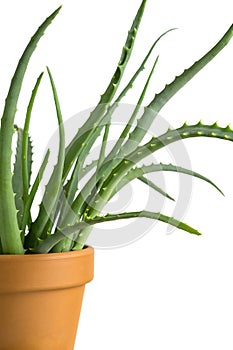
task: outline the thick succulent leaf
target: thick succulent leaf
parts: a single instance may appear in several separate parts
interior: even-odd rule
[[[105,152],[111,121],[111,117],[113,114],[119,103],[122,99],[132,87],[139,74],[145,69],[145,65],[157,43],[159,42],[161,38],[171,31],[176,30],[173,28],[164,33],[156,39],[143,61],[129,82],[123,90],[110,108],[108,112],[108,120],[105,126],[105,130],[101,149],[100,153],[98,169],[101,164],[105,158]],[[122,133],[117,144],[116,144],[106,160],[112,159],[119,149],[124,140],[127,135],[129,130],[135,119],[137,115],[143,100],[151,78],[158,60],[158,56],[150,73],[149,77],[137,104],[137,106],[131,117],[129,122],[125,129]]]
[[[18,138],[17,139],[17,143],[15,160],[12,181],[13,190],[15,194],[15,203],[17,211],[17,215],[18,225],[21,229],[21,225],[24,208],[23,193],[22,169],[22,144],[23,134],[22,129],[18,128],[17,133]]]
[[[67,183],[62,192],[60,196],[60,205],[59,203],[60,211],[59,216],[58,225],[63,221],[64,217],[67,213],[68,212],[78,189],[79,175],[79,161],[80,163],[79,157],[76,161],[70,180]]]
[[[69,188],[72,187],[73,187],[72,192],[72,194],[74,190],[74,194],[76,193],[78,189],[76,185],[74,187],[74,183],[77,183],[77,179],[75,177],[76,172],[75,171],[75,167],[71,177],[67,182],[63,188],[63,192],[60,195],[60,197],[57,211],[55,215],[55,218],[57,218],[61,210],[65,205],[65,202],[68,195]],[[79,176],[79,180],[80,180],[87,175],[90,171],[94,169],[97,165],[98,160],[94,160],[89,164],[88,164],[83,168],[82,168]],[[76,180],[73,183],[72,181],[72,177],[73,178]],[[60,223],[62,219],[60,217],[59,219]]]
[[[142,146],[137,148],[138,149],[130,154],[128,158],[132,161],[136,160],[140,160],[144,158],[149,154],[158,150],[164,147],[169,144],[183,139],[195,137],[204,137],[217,138],[225,140],[233,141],[233,132],[229,125],[224,128],[220,127],[216,122],[212,125],[205,125],[201,121],[195,125],[188,125],[185,123],[182,127],[173,130],[169,130],[164,134],[158,137],[153,137],[149,142]]]
[[[176,77],[174,81],[165,87],[163,91],[155,95],[155,97],[145,110],[144,114],[142,116],[138,121],[137,125],[131,134],[128,141],[121,150],[121,154],[127,154],[133,151],[136,147],[142,140],[156,117],[162,108],[173,96],[203,68],[228,44],[233,35],[233,24],[229,29],[216,45],[206,54],[196,62],[189,68],[184,71],[180,76]]]
[[[26,198],[24,198],[24,192],[22,172],[23,166],[22,159],[23,161],[23,131],[22,129],[15,126],[18,135],[14,167],[12,180],[12,184],[13,190],[15,194],[15,203],[17,211],[17,214],[18,226],[21,230],[22,224],[22,219],[24,211],[24,205],[26,201]],[[28,142],[27,159],[27,177],[29,180],[31,175],[32,155],[32,146],[31,141],[29,135],[27,135]]]
[[[77,165],[74,176],[75,176],[75,180],[76,184],[81,180],[82,176],[82,166],[80,169],[80,164],[84,164],[83,163],[88,155],[84,153],[86,152],[82,152],[77,159],[78,164]],[[73,222],[79,217],[78,214],[75,214],[79,211],[75,210],[77,211],[70,210],[68,215],[68,219],[67,223],[71,223]],[[91,136],[92,141],[88,145],[89,146],[91,147],[92,142],[95,143],[94,142],[96,137],[93,133]],[[64,188],[66,192],[69,185],[69,180],[64,187]],[[65,217],[64,222],[62,219],[62,225],[66,225],[66,219]],[[86,150],[88,154],[90,150],[89,147]],[[59,218],[59,222],[61,223],[61,218]],[[63,193],[60,194],[63,196]]]
[[[23,195],[24,201],[27,197],[30,184],[31,166],[32,157],[31,154],[31,143],[28,136],[30,123],[31,115],[34,103],[40,83],[43,76],[43,73],[41,73],[37,80],[31,95],[27,109],[27,111],[23,130],[22,151],[22,171],[23,191]]]
[[[105,216],[96,217],[92,219],[86,218],[84,222],[80,222],[72,226],[63,229],[58,231],[54,234],[39,243],[35,250],[36,253],[48,253],[53,247],[56,244],[64,238],[64,236],[70,236],[84,228],[100,223],[119,220],[125,219],[140,218],[147,218],[164,222],[174,226],[191,234],[200,235],[202,234],[190,226],[171,217],[164,215],[160,213],[156,213],[147,211],[142,211],[138,212],[133,212],[117,214],[108,214]],[[85,242],[84,240],[83,244],[84,246]]]
[[[115,72],[114,73],[111,81],[104,94],[102,96],[101,94],[100,104],[105,104],[109,102],[113,97],[116,91],[123,74],[131,55],[136,37],[138,30],[144,11],[146,3],[146,0],[143,0],[134,20],[132,25],[128,33],[126,41],[124,47],[123,47],[121,56],[117,67]]]
[[[93,130],[97,127],[99,122],[103,117],[109,105],[114,97],[117,90],[119,86],[126,67],[131,55],[136,37],[146,4],[146,0],[143,0],[139,9],[135,17],[132,25],[130,30],[129,30],[127,38],[122,50],[121,56],[116,69],[108,86],[105,91],[101,96],[100,100],[97,106],[91,114],[87,121],[79,130],[76,135],[66,149],[66,155],[64,167],[63,178],[64,180],[66,178],[76,158],[77,158],[87,142]]]
[[[107,122],[107,123],[104,128],[104,132],[102,141],[100,151],[99,157],[97,165],[97,174],[99,171],[99,169],[106,157],[106,148],[108,140],[109,132],[110,131],[111,119]]]
[[[4,253],[17,254],[23,254],[24,250],[22,244],[17,220],[13,189],[12,187],[11,166],[12,139],[14,128],[14,120],[16,112],[18,100],[22,84],[29,60],[45,30],[49,26],[60,10],[60,6],[56,11],[51,14],[42,24],[31,39],[24,52],[19,62],[13,77],[6,100],[3,115],[1,120],[0,139],[0,194],[1,192],[0,201],[0,218],[1,226],[0,230],[2,246]]]
[[[139,147],[133,152],[116,167],[112,171],[108,178],[104,183],[97,198],[93,198],[92,202],[90,203],[90,207],[96,209],[91,209],[94,215],[100,211],[104,206],[113,193],[120,182],[133,167],[140,161],[150,155],[154,152],[166,146],[171,143],[184,139],[194,137],[207,137],[218,138],[226,140],[233,141],[233,132],[229,126],[223,128],[219,127],[216,123],[212,125],[205,125],[200,122],[198,124],[189,126],[190,125],[184,124],[181,128],[174,130],[170,130],[164,134],[157,138],[153,137],[149,142],[144,145]]]
[[[56,89],[50,70],[47,68],[49,76],[54,98],[56,109],[59,128],[59,143],[58,160],[55,166],[49,181],[46,187],[40,208],[39,213],[35,222],[31,225],[31,229],[26,239],[26,244],[28,244],[28,247],[32,247],[38,237],[41,237],[46,225],[49,220],[55,205],[59,197],[62,183],[62,176],[64,163],[65,153],[65,133],[64,128],[60,106]]]
[[[39,170],[31,189],[29,194],[25,203],[24,211],[22,221],[22,230],[25,231],[25,229],[29,222],[30,217],[30,213],[31,207],[38,189],[40,182],[43,176],[43,174],[48,162],[50,152],[49,149],[46,153],[46,154]]]
[[[222,192],[211,180],[200,174],[191,170],[178,166],[170,164],[162,164],[164,163],[154,164],[153,163],[150,165],[144,165],[139,167],[135,167],[128,172],[127,174],[118,185],[117,188],[118,192],[124,186],[134,179],[138,178],[144,175],[145,174],[156,172],[166,171],[171,172],[176,172],[181,173],[195,177],[207,182],[217,189],[221,194],[223,194]]]
[[[149,50],[147,54],[137,70],[130,80],[129,82],[119,95],[115,102],[118,103],[122,100],[122,99],[133,86],[134,83],[141,72],[145,69],[145,65],[150,57],[155,47],[163,36],[164,36],[168,33],[176,29],[177,28],[173,28],[169,30],[168,30],[158,37],[153,44]]]
[[[77,186],[73,184],[78,180],[75,177],[75,172],[74,170],[72,175],[73,175],[75,180],[71,185],[72,177],[67,182],[63,188],[63,190],[60,195],[60,197],[56,206],[55,211],[53,217],[53,221],[50,221],[50,223],[48,223],[48,231],[50,230],[51,232],[51,228],[56,220],[58,226],[59,225],[63,222],[65,216],[69,211],[70,207],[67,202],[68,191],[70,187],[71,186],[72,186],[72,193],[74,190],[75,194],[78,190]],[[87,164],[83,169],[82,167],[81,172],[79,176],[79,180],[80,180],[85,176],[92,170],[97,166],[97,160],[93,160],[90,164]],[[73,219],[73,220],[77,219],[78,215],[72,215]],[[58,249],[54,249],[54,252],[60,252],[59,247],[56,248]]]
[[[159,94],[156,94],[154,99],[148,107],[156,111],[161,108],[188,82],[201,70],[215,57],[216,57],[221,50],[226,46],[231,39],[233,35],[233,25],[228,29],[228,30],[215,46],[201,58],[190,67],[184,71],[181,75],[176,77],[174,81],[166,86]]]
[[[113,159],[116,155],[125,141],[132,126],[139,112],[141,107],[148,88],[152,77],[159,58],[160,57],[157,57],[154,63],[147,80],[134,110],[131,117],[130,118],[128,123],[125,127],[120,136],[118,140],[114,146],[107,159]]]
[[[58,212],[59,216],[58,221],[60,225],[65,226],[66,224],[75,222],[80,216],[81,212],[77,210],[73,210],[73,203],[72,206],[72,210],[68,210],[67,214],[64,218],[63,211]],[[60,242],[56,248],[56,252],[62,251],[64,247],[64,245],[67,246],[67,250],[69,250],[71,245],[71,243],[70,239],[64,239],[65,242]],[[67,189],[69,185],[69,180],[64,187],[64,189],[62,193],[61,194],[60,202],[63,203],[62,206],[65,206],[65,198]],[[75,180],[76,184],[82,177],[82,172],[80,168],[75,170],[75,177],[77,177]],[[79,164],[83,163],[86,157],[86,153],[81,153],[77,160]],[[93,138],[93,142],[94,144],[94,139],[96,136],[91,134],[91,138]],[[91,143],[89,143],[89,146],[91,146]],[[89,150],[86,151],[89,152]]]
[[[67,201],[69,204],[72,203],[73,200],[78,188],[78,184],[79,178],[78,174],[79,166],[79,158],[78,158],[75,164],[70,180],[66,189],[66,197]]]
[[[105,160],[108,165],[106,169],[104,171],[104,175],[106,176],[101,176],[102,178],[100,183],[96,187],[96,191],[101,186],[104,181],[106,177],[111,171],[113,167],[120,163],[120,159],[115,157],[117,154],[125,140],[126,139],[131,127],[135,120],[139,112],[148,87],[156,66],[158,61],[158,56],[156,60],[157,61],[155,61],[151,70],[148,78],[140,96],[136,106],[132,114],[128,123],[125,127],[117,141],[108,156]],[[102,163],[103,163],[103,159],[105,158],[105,149],[107,141],[109,129],[109,124],[107,124],[105,130],[105,132],[101,150],[100,155],[99,166],[97,170],[99,173],[99,168]],[[103,173],[101,174],[99,175],[103,175]]]
[[[138,177],[138,181],[139,180],[145,184],[146,184],[154,190],[159,193],[163,196],[173,201],[175,201],[173,197],[172,197],[162,189],[155,184],[150,180],[143,176],[139,176],[141,177]]]
[[[29,190],[31,182],[32,169],[33,159],[33,147],[31,138],[28,134],[27,149],[27,169],[28,185],[28,190]],[[23,168],[23,165],[22,166]]]

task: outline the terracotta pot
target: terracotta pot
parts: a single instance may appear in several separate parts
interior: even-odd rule
[[[0,255],[0,350],[73,350],[81,307],[85,284],[93,279],[93,273],[94,251],[90,246],[80,251],[75,252],[29,255]]]

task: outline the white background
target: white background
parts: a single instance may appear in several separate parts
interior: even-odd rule
[[[207,184],[197,180],[193,181],[192,197],[184,221],[197,228],[203,233],[202,237],[191,236],[177,230],[170,235],[166,235],[166,225],[158,224],[142,239],[133,244],[120,249],[96,252],[94,281],[87,286],[75,349],[83,350],[98,349],[196,350],[216,349],[233,350],[232,328],[233,322],[233,291],[232,276],[233,266],[232,209],[233,205],[232,164],[233,143],[200,138],[186,141],[186,146],[192,161],[192,168],[209,177],[221,187],[226,197],[222,196]],[[18,123],[22,123],[22,117],[32,87],[38,74],[49,65],[54,75],[65,119],[84,109],[91,107],[98,102],[99,94],[103,92],[113,72],[125,37],[140,1],[85,0],[81,1],[64,1],[64,6],[59,16],[47,31],[31,61],[19,104]],[[169,28],[179,27],[178,31],[171,33],[158,46],[157,51],[160,55],[160,61],[147,98],[147,102],[169,82],[213,46],[225,32],[232,23],[232,2],[228,0],[217,1],[205,0],[188,1],[148,0],[147,6],[130,67],[127,72],[129,78],[156,37]],[[200,119],[207,123],[217,121],[223,126],[232,121],[233,103],[232,95],[233,75],[233,42],[228,47],[180,92],[169,103],[162,111],[162,116],[176,126],[180,126],[185,119],[194,124]],[[19,57],[28,40],[43,19],[60,4],[58,0],[33,2],[28,0],[15,1],[9,0],[1,4],[0,19],[0,42],[1,48],[0,63],[0,97],[2,109],[9,82]],[[51,134],[56,129],[56,121],[47,77],[39,92],[31,132],[33,136],[35,152],[41,157]],[[134,90],[127,95],[125,102],[134,104],[146,75],[142,75],[143,80],[139,81]],[[166,188],[173,194],[177,193],[170,178]]]

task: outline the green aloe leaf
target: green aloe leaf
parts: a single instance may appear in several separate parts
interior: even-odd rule
[[[60,212],[59,219],[57,225],[58,225],[63,221],[64,217],[67,213],[68,212],[78,189],[79,175],[79,157],[76,161],[71,177],[66,186],[65,186],[60,198],[61,203],[60,206]]]
[[[185,123],[181,128],[174,130],[169,130],[164,134],[159,137],[153,137],[149,142],[144,145],[139,147],[133,152],[116,167],[112,171],[108,178],[104,183],[99,193],[98,197],[94,197],[92,201],[89,206],[92,209],[89,209],[95,217],[103,207],[114,192],[119,183],[138,162],[150,155],[154,152],[166,146],[171,143],[184,139],[194,137],[207,137],[218,138],[226,140],[233,141],[233,132],[229,126],[225,128],[219,127],[216,122],[212,125],[205,125],[200,122],[198,124],[189,126]]]
[[[149,173],[160,172],[162,171],[182,173],[188,175],[198,178],[210,184],[215,188],[223,195],[223,193],[219,188],[218,186],[214,184],[211,180],[204,176],[198,173],[188,169],[178,166],[170,164],[162,164],[164,163],[154,164],[149,165],[143,165],[139,167],[135,167],[131,169],[118,185],[117,188],[118,191],[124,187],[126,185],[133,180],[142,176]]]
[[[60,7],[55,11],[45,20],[31,39],[20,59],[12,80],[6,100],[2,118],[1,120],[0,139],[0,161],[1,165],[0,170],[0,215],[1,229],[0,233],[3,252],[7,254],[23,254],[24,252],[17,220],[16,210],[12,185],[11,165],[12,143],[12,138],[14,130],[14,120],[17,108],[17,104],[23,80],[30,58],[43,34],[46,29],[57,15],[61,7]]]
[[[79,130],[76,135],[66,149],[66,155],[64,167],[63,178],[64,180],[66,178],[75,160],[83,150],[88,142],[90,136],[95,128],[98,126],[99,122],[103,117],[108,108],[109,105],[114,97],[117,90],[120,84],[123,75],[133,50],[135,39],[139,28],[146,4],[146,0],[143,0],[139,9],[135,17],[132,25],[128,33],[127,38],[122,50],[121,56],[110,82],[105,91],[101,96],[100,100],[97,106],[91,114],[89,118]],[[89,151],[85,151],[86,155]]]
[[[176,77],[174,81],[166,86],[160,93],[155,95],[155,97],[148,106],[142,116],[138,121],[137,125],[131,134],[129,139],[121,150],[120,155],[129,153],[133,151],[136,147],[142,140],[156,117],[165,104],[186,84],[202,69],[228,44],[233,35],[233,24],[225,34],[213,48],[201,58],[190,67],[184,71],[181,75]]]
[[[97,171],[98,172],[100,166],[103,162],[104,158],[106,162],[110,163],[105,171],[105,173],[109,173],[109,170],[113,167],[113,163],[115,166],[119,160],[120,159],[114,159],[114,158],[124,142],[129,132],[131,127],[135,120],[139,112],[144,98],[154,71],[156,65],[158,61],[158,56],[153,66],[145,85],[139,99],[137,104],[132,114],[128,123],[125,127],[116,143],[111,151],[107,157],[105,157],[105,150],[107,142],[109,129],[111,120],[108,122],[105,127],[105,131],[102,144]],[[114,105],[117,106],[117,104]],[[156,42],[157,43],[158,39]]]
[[[142,211],[138,212],[133,212],[117,214],[107,214],[106,216],[98,217],[93,218],[93,219],[86,217],[85,221],[76,223],[75,225],[68,227],[58,231],[53,235],[52,235],[45,240],[40,242],[35,251],[37,253],[47,253],[59,242],[66,236],[70,236],[84,228],[100,223],[119,220],[125,219],[140,218],[147,218],[164,222],[176,227],[189,233],[197,235],[201,235],[202,234],[190,226],[171,217],[164,215],[160,213],[155,213],[147,211]],[[86,243],[83,241],[83,245]]]
[[[58,160],[56,165],[47,185],[46,186],[45,191],[40,208],[39,213],[36,220],[32,223],[30,231],[26,238],[27,247],[32,247],[37,242],[37,238],[40,238],[52,214],[55,205],[59,197],[61,188],[63,168],[64,164],[65,154],[65,133],[64,128],[60,106],[56,89],[52,75],[48,67],[48,72],[53,93],[54,100],[56,108],[58,124],[59,126],[59,145]]]
[[[137,178],[139,180],[153,189],[157,192],[161,194],[163,196],[173,201],[175,201],[173,197],[172,197],[162,189],[155,184],[150,180],[147,178],[143,176],[141,176]]]
[[[44,73],[41,73],[37,80],[31,95],[27,110],[24,126],[23,132],[22,149],[22,170],[23,192],[23,196],[24,202],[28,196],[28,192],[30,183],[30,169],[28,169],[28,168],[30,164],[30,148],[31,146],[29,142],[29,135],[28,137],[30,123],[31,115],[34,103],[43,74]]]
[[[125,127],[120,136],[109,155],[106,160],[107,161],[114,158],[120,150],[122,145],[125,141],[132,126],[139,112],[141,107],[148,88],[152,77],[156,66],[158,62],[158,57],[157,57],[154,63],[147,80],[134,110],[131,117],[130,118],[128,123]]]
[[[54,217],[56,220],[61,209],[61,212],[64,212],[65,202],[72,202],[71,198],[73,198],[74,194],[78,191],[77,184],[76,171],[76,167],[75,166],[71,176],[71,177],[67,182],[63,189],[62,193],[61,193],[59,202],[60,204],[58,205],[60,209],[58,210],[56,215]],[[87,164],[83,169],[82,167],[81,172],[79,176],[79,180],[80,180],[84,177],[92,170],[97,166],[98,160],[94,160],[89,164]],[[72,195],[73,196],[69,196],[69,191]],[[60,221],[62,220],[60,217]],[[65,214],[61,215],[62,216]]]
[[[22,231],[24,232],[27,225],[28,225],[30,216],[30,212],[32,204],[35,198],[35,196],[38,190],[40,182],[43,176],[43,174],[47,165],[50,153],[49,149],[46,153],[46,154],[38,172],[33,184],[26,201],[25,204],[23,216],[22,221]]]
[[[16,154],[15,158],[13,175],[12,180],[12,184],[13,190],[15,194],[15,202],[17,213],[18,227],[22,230],[22,221],[24,212],[24,208],[26,200],[24,197],[23,176],[22,178],[23,170],[23,130],[15,126],[18,136],[17,141]],[[32,161],[32,144],[29,135],[27,135],[27,177],[28,181],[30,181]],[[22,233],[21,236],[23,239]]]
[[[28,134],[27,149],[27,169],[28,185],[28,191],[29,191],[31,183],[32,168],[33,160],[33,146],[32,141],[30,136]],[[22,167],[23,169],[23,165],[22,163]]]
[[[127,125],[121,135],[118,141],[106,159],[105,158],[105,152],[111,121],[111,117],[113,113],[117,107],[119,103],[129,90],[131,88],[132,88],[134,83],[141,71],[145,70],[145,65],[146,63],[160,39],[168,33],[176,29],[177,28],[172,28],[164,33],[156,39],[140,66],[127,85],[120,94],[116,100],[108,113],[108,120],[105,126],[105,130],[103,139],[102,146],[100,153],[98,168],[103,162],[104,158],[107,162],[110,158],[111,160],[119,150],[127,135],[138,113],[144,98],[152,76],[156,65],[158,60],[158,56],[155,62],[151,71],[148,79],[134,111]]]
[[[15,194],[15,203],[17,211],[17,215],[18,225],[21,229],[21,225],[24,208],[23,193],[22,169],[22,144],[23,134],[22,129],[18,128],[17,131],[17,137],[18,135],[17,142],[16,152],[12,182],[13,190]]]

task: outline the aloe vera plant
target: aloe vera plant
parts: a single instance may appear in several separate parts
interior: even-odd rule
[[[32,215],[32,206],[49,159],[50,150],[48,150],[33,183],[31,179],[32,165],[32,148],[29,133],[30,122],[34,103],[43,75],[40,74],[33,89],[26,113],[25,123],[22,129],[15,125],[15,118],[17,103],[25,73],[31,56],[44,32],[60,11],[61,6],[45,20],[33,36],[22,55],[12,79],[1,120],[0,143],[0,254],[48,253],[82,249],[94,225],[103,222],[139,217],[143,217],[168,223],[191,234],[200,235],[199,231],[184,223],[163,214],[143,210],[135,212],[101,215],[105,206],[117,192],[134,179],[138,179],[169,199],[173,199],[153,182],[146,178],[146,174],[160,171],[179,172],[199,178],[219,189],[214,183],[205,177],[188,169],[170,164],[156,164],[146,165],[139,163],[150,154],[174,142],[193,137],[210,137],[233,141],[233,132],[229,126],[221,127],[216,123],[206,125],[200,122],[195,125],[184,124],[175,130],[169,130],[145,143],[144,138],[158,114],[167,102],[226,46],[233,35],[232,25],[215,46],[156,95],[139,117],[139,113],[153,73],[157,67],[158,57],[156,59],[134,110],[128,122],[112,149],[107,153],[106,145],[108,141],[112,116],[122,99],[133,86],[135,81],[145,66],[160,39],[170,31],[164,32],[153,44],[140,65],[124,88],[118,93],[122,77],[130,59],[147,0],[143,0],[129,31],[118,63],[110,82],[97,105],[69,144],[65,148],[65,133],[59,100],[52,74],[48,67],[47,69],[55,104],[59,130],[59,147],[57,161],[44,192],[36,219]],[[99,138],[102,138],[99,157],[90,164],[86,162],[87,157]],[[18,135],[15,162],[12,170],[12,141],[14,132]],[[80,180],[94,169],[94,174],[88,177],[84,186],[80,187]],[[137,117],[137,125],[133,126]]]

